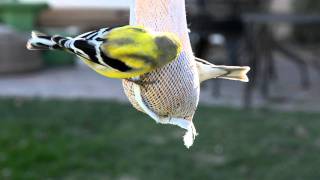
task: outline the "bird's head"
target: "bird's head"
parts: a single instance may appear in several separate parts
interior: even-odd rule
[[[182,48],[182,45],[180,40],[175,34],[167,32],[163,33],[161,33],[155,36],[155,44],[156,44],[158,48],[159,62],[162,65],[164,65],[169,63],[177,58],[181,52]]]

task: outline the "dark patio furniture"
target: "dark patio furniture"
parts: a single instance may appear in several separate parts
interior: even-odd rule
[[[206,55],[208,50],[211,45],[209,41],[210,35],[215,34],[221,34],[225,39],[225,46],[227,54],[227,62],[220,62],[215,59],[214,63],[218,64],[239,65],[245,65],[247,62],[241,62],[240,58],[240,50],[245,38],[245,25],[241,16],[243,13],[254,12],[258,11],[264,7],[265,3],[262,3],[261,0],[193,0],[189,0],[189,14],[188,19],[190,23],[190,27],[193,33],[197,34],[198,40],[194,46],[194,51],[195,55],[201,58],[208,59],[205,55]],[[218,85],[219,86],[220,84],[218,79],[213,87],[214,91],[213,94],[216,96],[220,94]]]
[[[305,15],[283,14],[277,14],[253,13],[249,14],[246,14],[242,16],[243,21],[245,24],[247,44],[250,54],[249,58],[250,60],[249,64],[252,69],[250,73],[250,81],[246,89],[244,99],[246,107],[249,107],[252,103],[252,92],[254,87],[257,83],[257,78],[259,71],[262,76],[261,92],[264,98],[269,98],[269,89],[270,81],[276,76],[276,72],[274,67],[275,62],[272,56],[273,51],[277,51],[284,55],[288,57],[288,61],[289,60],[296,64],[299,70],[301,78],[301,83],[302,87],[307,88],[310,86],[310,80],[309,76],[308,65],[304,58],[296,52],[292,51],[287,47],[276,40],[272,35],[272,33],[268,27],[270,25],[274,25],[278,23],[299,24],[316,24],[320,25],[320,15]]]

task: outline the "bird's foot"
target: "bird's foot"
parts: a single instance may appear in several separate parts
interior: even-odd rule
[[[134,83],[140,86],[146,90],[147,90],[147,85],[149,85],[154,84],[158,82],[157,80],[151,81],[146,81],[139,79],[125,79],[128,80],[130,82]]]

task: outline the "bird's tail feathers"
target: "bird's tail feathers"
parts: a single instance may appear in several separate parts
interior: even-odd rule
[[[247,74],[250,70],[250,67],[246,66],[229,66],[215,65],[204,60],[197,58],[196,57],[197,66],[199,74],[200,82],[202,82],[209,79],[215,78],[219,78],[231,80],[236,80],[244,82],[248,82],[249,80]]]
[[[43,50],[58,49],[61,47],[58,45],[53,41],[52,40],[52,36],[47,35],[36,31],[32,31],[31,37],[28,41],[26,47],[30,50]]]
[[[248,82],[249,80],[247,74],[250,70],[250,67],[246,66],[217,66],[214,68],[218,71],[221,71],[222,75],[216,77],[219,78],[232,80],[236,80],[244,82]]]

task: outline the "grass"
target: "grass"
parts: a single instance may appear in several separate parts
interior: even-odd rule
[[[193,147],[186,149],[183,145],[182,136],[185,132],[177,127],[166,125],[158,125],[145,115],[134,110],[131,106],[112,102],[89,101],[32,100],[14,99],[0,99],[0,179],[84,179],[157,180],[163,179],[170,180],[182,179],[187,180],[205,180],[209,179],[230,180],[313,180],[320,179],[320,160],[319,156],[320,148],[320,114],[313,113],[286,113],[264,110],[248,111],[223,108],[200,107],[194,119],[197,128],[200,134],[197,138]]]

